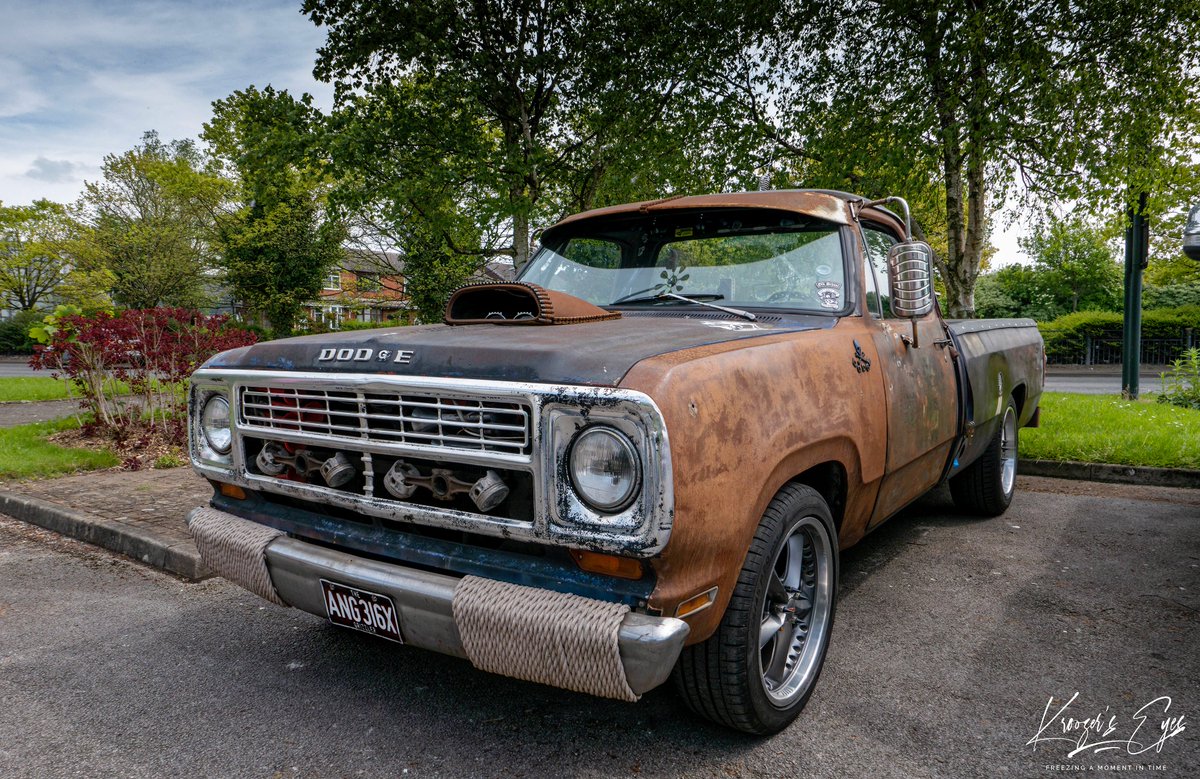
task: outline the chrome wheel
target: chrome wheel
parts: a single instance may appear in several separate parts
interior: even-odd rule
[[[1010,404],[1006,409],[1002,422],[1000,434],[1001,486],[1004,496],[1011,496],[1014,489],[1017,466],[1017,422],[1015,410]]]
[[[769,735],[781,731],[798,716],[817,685],[835,618],[838,558],[837,531],[826,499],[810,485],[791,483],[784,485],[768,505],[750,543],[736,583],[717,629],[702,642],[684,648],[675,670],[676,685],[690,708],[705,717],[750,734]]]
[[[805,516],[795,523],[776,553],[768,578],[758,634],[759,664],[761,684],[772,704],[779,707],[786,707],[799,695],[807,693],[820,669],[830,623],[834,577],[833,545],[825,524],[814,516]]]

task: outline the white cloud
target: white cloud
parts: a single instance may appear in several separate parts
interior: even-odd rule
[[[300,0],[176,2],[90,3],[86,2],[32,3],[0,0],[0,19],[4,19],[5,43],[0,59],[0,201],[14,205],[43,197],[69,202],[79,194],[84,178],[95,179],[104,155],[123,152],[137,143],[145,130],[156,129],[164,139],[195,137],[211,114],[211,103],[251,84],[312,93],[321,107],[330,107],[333,89],[312,79],[311,70],[324,33],[299,13]]]
[[[87,166],[81,166],[69,160],[53,160],[38,156],[24,175],[28,178],[51,183],[61,183],[75,180],[77,172],[85,171]]]

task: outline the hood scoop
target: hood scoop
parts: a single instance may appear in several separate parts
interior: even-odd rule
[[[608,311],[580,298],[561,292],[548,290],[538,285],[521,282],[484,282],[462,286],[449,296],[443,321],[449,325],[483,324],[504,325],[552,325],[575,324],[619,318],[621,313]]]

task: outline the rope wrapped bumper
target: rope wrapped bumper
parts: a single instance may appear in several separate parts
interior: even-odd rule
[[[204,563],[220,576],[278,605],[287,606],[272,584],[265,556],[267,546],[284,533],[275,529],[202,506],[192,511],[188,518],[188,525]]]
[[[618,632],[628,606],[467,575],[455,588],[452,604],[453,615],[467,655],[476,669],[598,696],[632,702],[639,699],[628,684],[619,651]]]

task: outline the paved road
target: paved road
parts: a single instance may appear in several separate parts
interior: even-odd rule
[[[17,426],[42,421],[47,421],[66,417],[80,412],[80,402],[76,400],[60,400],[56,401],[21,402],[13,401],[0,403],[0,428]]]
[[[1009,514],[991,521],[964,520],[931,501],[888,524],[843,558],[843,591],[827,669],[807,709],[792,727],[772,740],[749,739],[694,720],[665,689],[630,706],[478,673],[466,663],[342,631],[302,613],[272,606],[218,579],[192,585],[14,521],[0,518],[0,777],[538,777],[581,776],[790,777],[1061,776],[1046,766],[1165,765],[1147,776],[1200,777],[1200,495],[1195,491],[1121,487],[1027,478]],[[1173,696],[1170,714],[1185,716],[1186,731],[1138,758],[1111,752],[1070,758],[1062,741],[1029,747],[1050,696],[1067,697],[1080,695],[1067,715],[1117,717],[1117,734],[1128,734],[1135,710],[1161,695]],[[1140,740],[1151,744],[1159,722],[1157,708]]]
[[[1075,374],[1063,374],[1049,373],[1045,380],[1045,390],[1055,392],[1065,392],[1091,394],[1120,394],[1122,389],[1122,378],[1119,373],[1115,375]],[[1159,393],[1163,386],[1159,373],[1141,373],[1139,383],[1140,393]]]
[[[0,378],[9,377],[36,376],[40,374],[27,366],[27,358],[9,358],[5,357],[0,359]],[[46,375],[43,371],[40,375]]]

